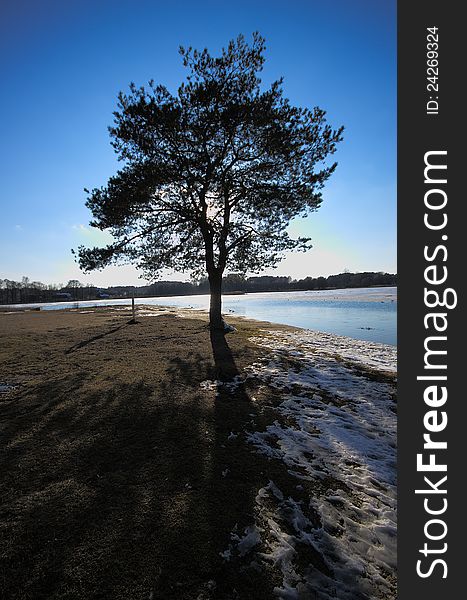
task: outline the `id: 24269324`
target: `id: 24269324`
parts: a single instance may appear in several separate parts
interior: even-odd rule
[[[426,105],[426,113],[430,115],[437,115],[439,110],[438,94],[439,88],[438,82],[439,72],[438,50],[439,46],[438,31],[438,27],[427,27],[426,44],[426,75],[427,83],[426,87],[427,91],[437,95],[429,95]]]

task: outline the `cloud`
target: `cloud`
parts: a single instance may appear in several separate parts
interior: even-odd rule
[[[20,231],[24,231],[23,227],[21,225],[17,224],[16,226],[15,224],[15,230]]]
[[[73,226],[72,224],[72,229],[80,233],[88,236],[93,234],[91,233],[93,233],[90,227],[88,227],[83,224],[74,224]]]
[[[108,231],[102,231],[96,228],[84,225],[85,224],[75,224],[70,227],[75,233],[78,237],[79,241],[84,243],[86,245],[104,246],[113,242],[115,240]]]

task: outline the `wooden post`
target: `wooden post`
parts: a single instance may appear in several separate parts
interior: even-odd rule
[[[136,322],[135,303],[134,292],[132,295],[132,318],[133,322]]]

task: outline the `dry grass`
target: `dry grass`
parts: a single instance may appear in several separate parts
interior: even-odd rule
[[[2,449],[1,456],[2,485],[0,511],[0,585],[4,598],[25,600],[56,599],[117,599],[273,598],[273,586],[281,582],[278,574],[246,569],[241,573],[218,555],[227,547],[230,530],[251,523],[256,491],[271,479],[280,482],[285,491],[294,484],[284,468],[251,451],[241,438],[227,442],[230,431],[243,431],[256,412],[248,393],[241,385],[233,397],[200,388],[201,381],[231,376],[256,359],[259,351],[247,338],[255,332],[256,324],[238,320],[238,333],[212,341],[204,320],[177,317],[172,314],[140,318],[138,324],[128,325],[129,312],[98,309],[84,315],[77,311],[0,314],[0,382],[16,386],[0,396]],[[229,468],[229,477],[221,476]]]

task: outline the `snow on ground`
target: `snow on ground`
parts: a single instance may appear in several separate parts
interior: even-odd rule
[[[310,330],[301,330],[299,331],[276,331],[264,332],[268,335],[252,339],[260,345],[278,351],[287,351],[299,357],[318,352],[322,355],[333,356],[337,355],[344,359],[350,360],[361,365],[389,372],[397,372],[397,350],[395,346],[373,342],[357,340],[352,338]]]
[[[253,339],[255,343],[270,350],[270,357],[250,366],[244,377],[274,392],[276,420],[261,431],[253,429],[245,433],[248,442],[259,452],[274,460],[282,461],[297,482],[296,489],[309,491],[306,502],[289,497],[272,481],[257,492],[255,522],[242,533],[232,531],[230,544],[223,556],[227,560],[235,556],[243,556],[242,548],[252,552],[253,565],[261,562],[275,566],[282,572],[282,585],[276,589],[277,596],[285,599],[316,598],[323,600],[390,599],[395,598],[396,538],[396,437],[395,386],[388,374],[396,369],[396,351],[394,347],[309,331],[294,332],[270,331]]]

